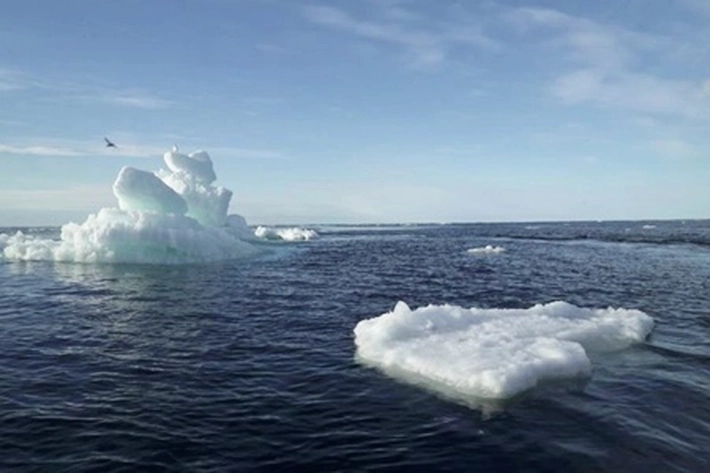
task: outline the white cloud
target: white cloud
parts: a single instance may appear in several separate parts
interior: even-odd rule
[[[20,72],[8,69],[0,69],[0,92],[7,92],[25,89],[31,86],[31,85],[27,78]]]
[[[652,36],[611,25],[607,25],[583,18],[573,16],[551,9],[525,7],[512,10],[507,14],[507,20],[518,27],[521,33],[527,33],[534,30],[548,32],[553,36],[548,45],[563,50],[573,62],[590,67],[606,69],[623,67],[640,51],[652,51],[669,46],[665,38]]]
[[[175,136],[163,136],[165,143],[157,145],[145,143],[146,138],[132,133],[117,131],[108,135],[119,148],[106,148],[102,137],[97,137],[93,140],[63,140],[36,138],[27,139],[22,143],[9,144],[0,142],[0,155],[52,157],[65,158],[77,157],[104,158],[160,158],[175,143],[179,144],[185,141],[185,137]],[[246,148],[222,146],[210,146],[207,150],[211,155],[223,159],[287,160],[292,158],[280,150],[263,148]],[[195,150],[187,146],[180,146],[181,151],[189,153]],[[152,137],[150,141],[155,141],[156,137]]]
[[[269,43],[258,43],[254,46],[256,50],[266,53],[273,54],[283,54],[287,49],[281,46]]]
[[[651,75],[621,71],[617,72],[607,72],[597,69],[585,69],[566,74],[556,79],[550,88],[553,95],[570,104],[590,103],[610,108],[619,108],[642,113],[682,116],[688,118],[710,118],[710,97],[704,91],[705,83],[696,83],[686,80],[676,80],[659,78]]]
[[[0,143],[0,154],[21,155],[44,156],[56,156],[60,157],[77,156],[84,156],[88,153],[73,149],[40,145],[16,146]]]
[[[3,209],[31,211],[35,210],[48,211],[93,211],[108,206],[116,206],[116,201],[110,185],[102,184],[100,185],[86,185],[56,189],[10,190],[0,190],[0,201]]]
[[[552,39],[541,43],[543,47],[551,45],[564,53],[567,60],[574,65],[573,69],[558,75],[549,88],[552,95],[569,104],[590,104],[608,108],[621,109],[643,114],[677,116],[696,119],[710,118],[710,84],[706,78],[698,79],[664,77],[648,72],[648,67],[643,67],[645,55],[651,54],[659,56],[682,50],[687,45],[659,35],[655,36],[566,14],[555,10],[538,8],[519,8],[510,11],[507,17],[524,35],[532,30],[546,32],[552,35]],[[667,74],[677,74],[682,71],[667,70]]]
[[[0,118],[0,125],[10,126],[13,127],[17,127],[26,126],[27,124],[26,122],[18,120]]]
[[[100,157],[115,158],[138,157],[159,157],[170,147],[138,144],[133,140],[126,140],[114,139],[119,148],[106,148],[102,139],[98,136],[96,140],[73,141],[69,140],[61,141],[34,138],[21,144],[14,144],[0,143],[0,155],[58,157]]]
[[[395,24],[389,24],[359,20],[340,10],[333,7],[323,6],[312,6],[305,9],[305,15],[311,21],[322,26],[326,26],[350,33],[367,39],[376,40],[402,46],[414,56],[416,62],[421,65],[435,65],[443,61],[445,53],[441,46],[433,36],[427,33],[406,30]]]
[[[83,98],[121,106],[153,110],[158,109],[166,108],[172,105],[172,102],[161,98],[144,91],[132,90],[126,90],[122,91],[106,91],[100,94],[83,96]]]
[[[652,142],[651,144],[651,148],[663,157],[674,159],[685,159],[697,156],[697,150],[694,145],[684,140],[678,139],[660,139]]]
[[[391,182],[386,185],[368,185],[364,188],[346,190],[338,199],[352,214],[360,216],[361,220],[373,222],[392,222],[398,220],[407,222],[436,219],[438,215],[440,218],[445,209],[450,208],[452,197],[448,191],[429,184],[415,184],[399,182]]]
[[[431,68],[441,65],[446,59],[450,49],[455,45],[467,45],[485,48],[497,47],[497,42],[481,33],[475,25],[447,23],[439,25],[439,29],[417,29],[409,23],[418,17],[399,6],[386,8],[380,14],[380,18],[371,21],[359,19],[340,9],[328,6],[310,6],[303,9],[305,17],[313,23],[338,30],[358,37],[393,45],[400,47],[408,54],[414,66],[422,68]]]
[[[691,10],[697,12],[705,13],[710,15],[710,1],[706,0],[680,0],[679,3],[685,6]]]
[[[290,159],[283,152],[276,150],[249,148],[219,147],[210,147],[208,151],[210,155],[219,156],[220,158],[255,159],[262,160],[285,159]]]
[[[119,106],[146,109],[160,109],[175,105],[172,101],[160,97],[148,91],[132,88],[125,89],[92,84],[81,84],[56,81],[58,80],[46,81],[36,78],[25,72],[13,69],[0,68],[0,92],[9,92],[30,89],[48,91],[59,95],[61,99],[95,101]]]

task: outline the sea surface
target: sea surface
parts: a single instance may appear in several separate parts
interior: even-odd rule
[[[268,252],[252,259],[199,265],[80,264],[0,261],[0,472],[316,472],[359,471],[486,472],[710,472],[710,221],[660,221],[362,226],[314,226],[321,238],[310,242],[272,244]],[[470,402],[448,399],[427,389],[390,378],[356,360],[353,330],[357,322],[389,312],[400,299],[413,308],[435,303],[484,308],[523,308],[560,299],[581,307],[641,309],[657,322],[648,340],[623,351],[595,355],[590,379],[544,384],[507,401]],[[471,254],[466,250],[490,245],[504,247],[502,254]],[[59,228],[25,229],[28,233],[59,238]]]

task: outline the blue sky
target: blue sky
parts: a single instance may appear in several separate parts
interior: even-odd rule
[[[600,219],[709,218],[710,208],[710,0],[490,1],[373,0],[327,1],[263,0],[43,1],[6,2],[0,24],[0,226],[77,223],[103,206],[116,206],[110,187],[123,164],[153,171],[163,167],[161,155],[177,142],[182,152],[205,148],[214,162],[219,184],[234,191],[231,209],[254,223],[509,221]],[[103,148],[104,135],[118,143],[119,150]]]

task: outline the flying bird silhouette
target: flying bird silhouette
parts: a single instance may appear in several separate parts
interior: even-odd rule
[[[110,147],[117,148],[117,146],[107,138],[105,136],[104,139],[106,143],[106,147]]]

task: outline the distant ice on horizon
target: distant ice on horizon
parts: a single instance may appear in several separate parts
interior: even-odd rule
[[[313,230],[299,227],[287,228],[274,228],[262,226],[258,226],[254,232],[255,236],[262,239],[269,240],[298,241],[308,241],[319,237],[317,232]]]
[[[468,249],[467,252],[473,254],[496,254],[506,252],[505,248],[499,246],[487,245],[484,247],[480,247]]]
[[[255,241],[255,235],[241,215],[227,215],[232,191],[212,184],[216,179],[210,156],[204,150],[185,155],[174,149],[164,154],[164,161],[168,169],[153,173],[126,166],[121,169],[113,185],[113,191],[118,201],[118,208],[105,208],[89,216],[83,224],[69,223],[62,226],[60,240],[45,239],[19,232],[13,235],[0,235],[0,249],[5,259],[32,261],[40,260],[91,263],[185,263],[214,261],[244,257],[257,253],[259,249],[248,241]]]
[[[469,309],[447,305],[431,305],[412,310],[401,300],[391,312],[359,322],[354,330],[357,356],[359,360],[397,378],[425,385],[444,394],[482,399],[506,399],[530,389],[547,380],[590,376],[592,368],[588,353],[615,351],[644,341],[653,328],[653,318],[638,310],[581,308],[562,301],[536,305],[528,309]]]

